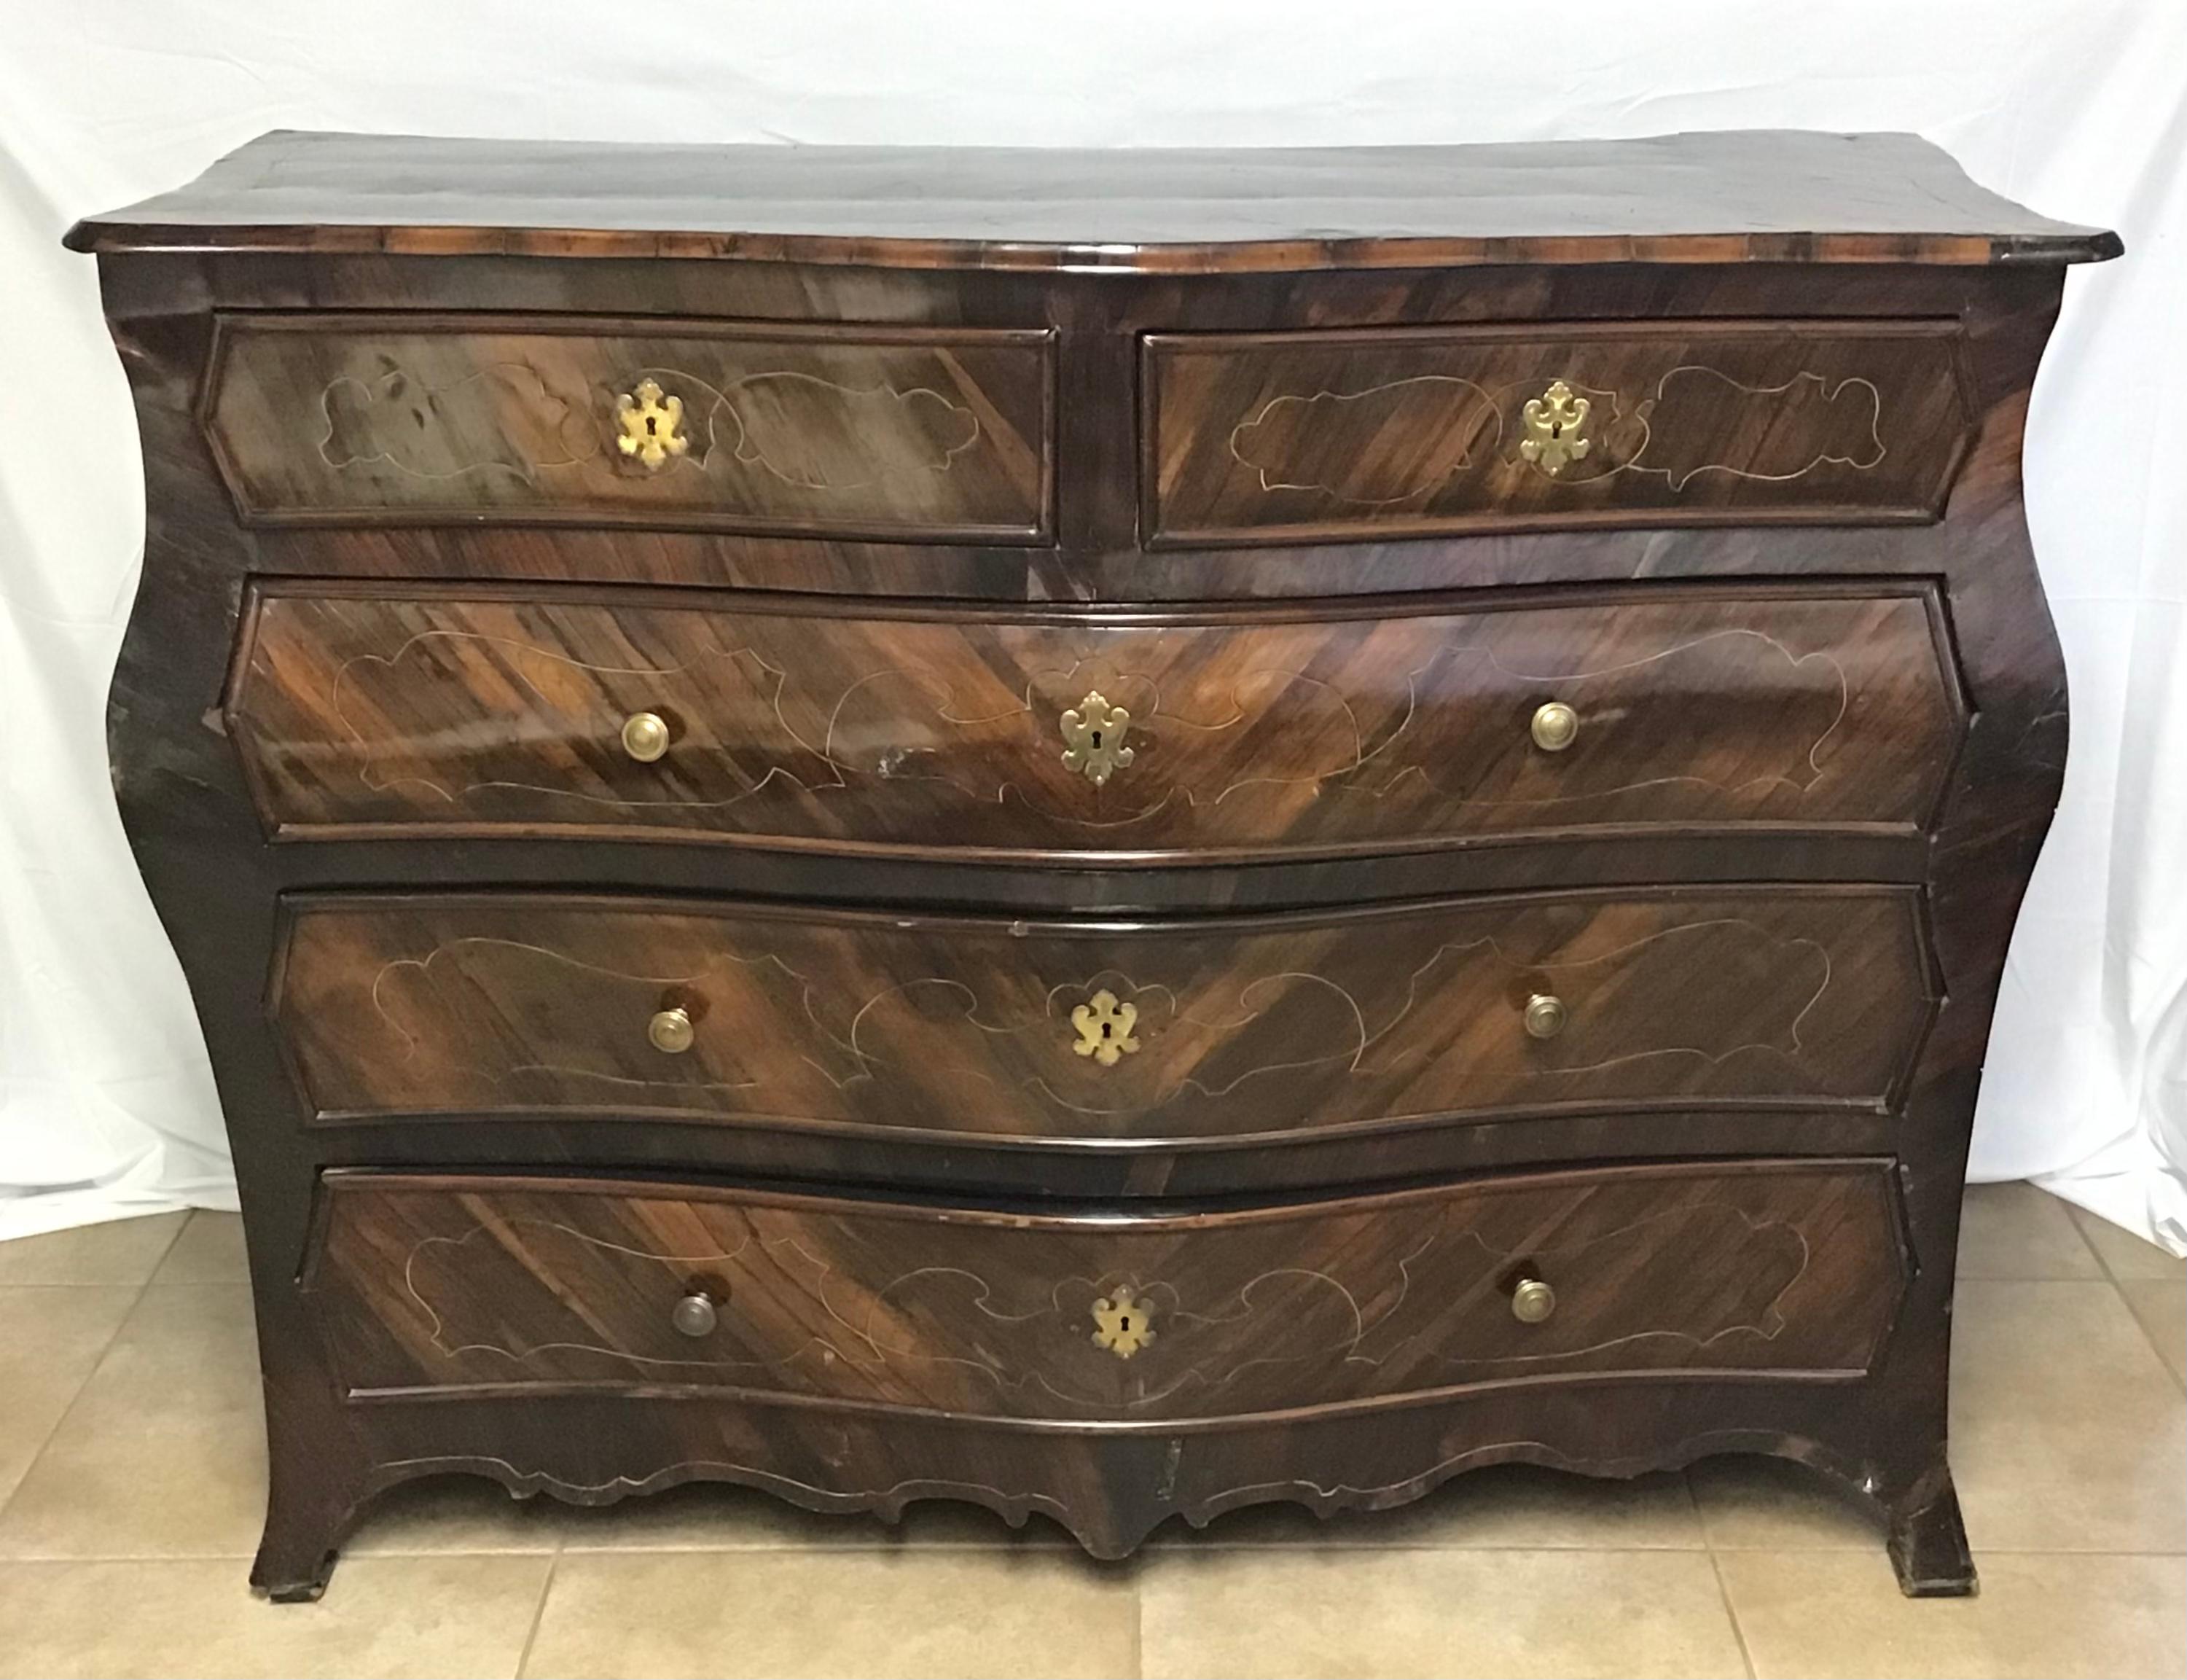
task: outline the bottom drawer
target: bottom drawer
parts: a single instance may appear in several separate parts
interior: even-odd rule
[[[1498,1381],[1702,1372],[1857,1375],[1869,1367],[1908,1275],[1890,1161],[1858,1159],[1669,1164],[1531,1174],[1342,1199],[1219,1211],[1034,1214],[620,1180],[330,1172],[306,1288],[321,1311],[335,1368],[353,1396],[695,1388],[991,1418],[1070,1421],[1206,1419],[1391,1402]]]

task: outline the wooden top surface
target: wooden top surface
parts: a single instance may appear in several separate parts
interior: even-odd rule
[[[1197,272],[1613,261],[2072,262],[2118,255],[2116,234],[2046,219],[1974,184],[1943,150],[1911,135],[1751,131],[1608,141],[1431,147],[1195,150],[653,145],[474,140],[282,131],[253,140],[181,188],[76,225],[65,241],[75,250],[239,250],[749,258],[905,267]]]

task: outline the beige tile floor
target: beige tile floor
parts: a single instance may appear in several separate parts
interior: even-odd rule
[[[264,1489],[251,1328],[235,1220],[206,1214],[143,1220],[0,1245],[0,1675],[1041,1676],[1889,1675],[2178,1676],[2187,1672],[2187,1267],[2023,1185],[1975,1191],[1963,1250],[1955,1363],[1954,1462],[1984,1583],[1974,1601],[1903,1601],[1868,1521],[1790,1468],[1737,1459],[1623,1486],[1510,1469],[1464,1478],[1406,1511],[1321,1525],[1290,1509],[1245,1511],[1196,1537],[1164,1532],[1131,1564],[1092,1565],[1049,1530],[1014,1534],[983,1512],[925,1506],[898,1531],[862,1520],[815,1519],[734,1490],[688,1490],[606,1512],[577,1513],[458,1481],[399,1492],[364,1525],[319,1604],[269,1606],[245,1587]]]

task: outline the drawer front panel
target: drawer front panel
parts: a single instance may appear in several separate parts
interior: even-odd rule
[[[255,522],[616,521],[792,533],[1026,542],[1048,539],[1052,475],[1052,346],[1049,334],[518,317],[223,317],[209,378],[203,423],[242,514]]]
[[[1289,1207],[1165,1217],[1022,1216],[720,1190],[582,1181],[330,1175],[322,1247],[308,1274],[340,1380],[354,1393],[694,1385],[975,1416],[1058,1420],[1204,1419],[1395,1400],[1483,1383],[1623,1373],[1858,1374],[1871,1363],[1906,1280],[1889,1162],[1737,1163],[1573,1172]],[[1513,1300],[1525,1280],[1528,1307],[1548,1316],[1522,1323]]]
[[[1155,542],[1183,543],[1403,535],[1515,525],[1933,519],[1971,434],[1955,324],[1802,322],[1409,329],[1240,335],[1157,334],[1145,340],[1144,528]]]
[[[268,823],[293,839],[421,829],[721,839],[795,848],[1189,860],[1420,850],[1485,838],[1653,827],[1669,829],[1916,828],[1930,820],[1963,718],[1931,595],[1684,585],[1414,616],[1107,621],[726,610],[664,604],[664,594],[339,590],[282,584],[256,596],[229,702],[230,724]],[[621,732],[639,714],[661,717],[670,739],[657,759],[634,760]],[[1532,730],[1543,707],[1569,706],[1577,733],[1546,749]]]
[[[382,1114],[532,1113],[739,1121],[987,1141],[1241,1140],[1476,1114],[1596,1106],[1747,1104],[1886,1106],[1924,1029],[1932,1003],[1914,889],[1771,888],[1551,893],[1216,922],[1078,925],[537,895],[325,897],[292,906],[273,1006],[310,1108],[327,1120]]]

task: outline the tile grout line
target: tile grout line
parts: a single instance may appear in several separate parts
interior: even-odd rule
[[[1145,1607],[1144,1599],[1145,1569],[1140,1568],[1136,1571],[1133,1583],[1133,1619],[1132,1649],[1132,1674],[1134,1680],[1145,1680]]]
[[[13,1501],[30,1481],[43,1456],[110,1357],[116,1343],[140,1307],[156,1263],[137,1286],[126,1308],[119,1317],[95,1359],[50,1426],[41,1437],[25,1462],[20,1478],[0,1497],[0,1519],[3,1519]],[[106,1285],[99,1287],[123,1288],[127,1285]],[[73,1285],[65,1287],[93,1287],[89,1285]]]
[[[2113,1270],[2105,1255],[2083,1228],[2076,1205],[2067,1204],[2069,1222],[2083,1245],[2094,1257],[2104,1278],[2108,1281],[2147,1345],[2184,1393],[2187,1393],[2187,1374],[2174,1369],[2162,1347],[2158,1346],[2154,1332],[2145,1323],[2128,1295],[2124,1283]]]
[[[543,1618],[546,1604],[557,1575],[561,1555],[559,1550],[548,1555],[547,1565],[532,1617],[519,1655],[519,1660],[512,1672],[512,1680],[523,1680]]]
[[[1713,1575],[1718,1587],[1720,1601],[1725,1612],[1749,1680],[1757,1680],[1758,1672],[1724,1575],[1721,1559],[1712,1545],[1707,1553]]]

